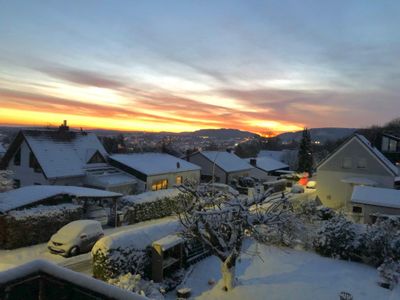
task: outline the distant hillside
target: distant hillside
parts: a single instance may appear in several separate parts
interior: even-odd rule
[[[310,128],[310,132],[312,140],[317,140],[323,142],[330,140],[332,141],[344,138],[354,133],[358,129],[352,128]],[[282,142],[289,142],[293,140],[300,141],[302,136],[302,130],[297,132],[291,132],[285,133],[278,135]]]
[[[180,133],[183,134],[194,136],[204,136],[213,137],[221,139],[240,138],[254,137],[256,134],[247,131],[243,131],[235,129],[228,129],[223,128],[219,129],[205,129],[199,130],[192,132]]]

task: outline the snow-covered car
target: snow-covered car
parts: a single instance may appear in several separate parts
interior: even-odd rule
[[[93,220],[80,220],[69,223],[60,229],[53,235],[48,243],[48,248],[50,252],[55,254],[59,254],[66,257],[73,256],[83,253],[91,251],[93,246],[100,238],[104,236],[104,233],[100,222]]]
[[[309,181],[306,186],[307,189],[316,189],[316,181]]]
[[[291,189],[291,193],[304,193],[304,186],[303,186],[299,184],[295,184],[297,185],[293,185],[293,187]]]

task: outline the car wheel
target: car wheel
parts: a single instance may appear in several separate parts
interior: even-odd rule
[[[69,251],[69,255],[68,255],[69,257],[78,255],[79,253],[79,247],[77,246],[73,246]]]

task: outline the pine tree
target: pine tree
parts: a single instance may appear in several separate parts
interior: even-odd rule
[[[311,175],[312,174],[313,162],[312,146],[311,142],[311,138],[309,130],[305,127],[302,134],[302,141],[301,139],[298,155],[298,167],[297,171],[300,172],[307,172]]]

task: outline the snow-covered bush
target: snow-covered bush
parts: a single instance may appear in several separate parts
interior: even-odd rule
[[[47,242],[53,234],[57,232],[60,228],[72,221],[82,219],[83,214],[83,210],[81,206],[68,203],[55,205],[40,205],[29,209],[9,211],[7,215],[0,216],[2,226],[2,230],[0,230],[0,248],[11,249]]]
[[[328,256],[336,258],[340,258],[344,259],[355,258],[358,256],[358,245],[357,232],[354,224],[341,215],[337,215],[324,223],[317,233],[313,243],[315,251],[324,256]]]
[[[0,170],[0,193],[3,192],[9,191],[9,190],[13,189],[14,180],[13,179],[13,172],[9,170]]]
[[[391,258],[398,260],[400,260],[400,218],[396,217],[389,217],[385,218],[378,218],[375,224],[372,225],[367,228],[366,232],[361,235],[360,244],[361,254],[364,262],[377,266],[381,265],[386,259]]]
[[[315,200],[312,200],[308,201],[301,201],[296,205],[295,206],[295,211],[299,217],[299,218],[308,223],[313,223],[317,221],[328,220],[332,218],[335,214],[335,212],[331,209],[321,205],[316,201]]]
[[[255,239],[263,243],[274,245],[290,247],[294,247],[297,243],[302,243],[301,238],[301,233],[304,229],[303,225],[299,218],[293,213],[287,212],[286,215],[286,222],[282,222],[272,223],[270,225],[266,225],[262,224],[255,226],[255,229],[253,233]]]
[[[124,218],[124,223],[128,224],[132,224],[144,221],[161,218],[172,215],[176,212],[177,205],[176,204],[185,196],[176,189],[167,190],[152,192],[148,192],[133,196],[126,196],[122,198],[121,202]]]
[[[98,249],[93,253],[92,251],[93,259],[93,277],[106,281],[119,276],[122,274],[132,273],[136,274],[140,274],[147,277],[149,274],[151,262],[150,258],[151,256],[151,249],[120,248],[120,247],[115,249],[110,249],[106,254]]]
[[[150,272],[151,262],[150,258],[151,254],[150,248],[153,242],[170,234],[178,232],[181,228],[179,222],[175,221],[154,221],[154,224],[149,225],[113,234],[100,239],[94,246],[92,250],[93,262],[93,273],[94,277],[104,280],[108,280],[128,273],[148,276]]]
[[[400,262],[391,258],[386,258],[384,262],[377,268],[381,280],[380,284],[384,287],[387,287],[391,289],[397,284],[399,283],[400,279]]]
[[[159,284],[156,284],[151,281],[147,281],[143,279],[141,275],[137,274],[133,275],[130,273],[128,273],[117,277],[113,279],[109,279],[107,282],[118,287],[141,295],[146,297],[150,299],[161,300],[165,298],[160,291],[160,287]]]

